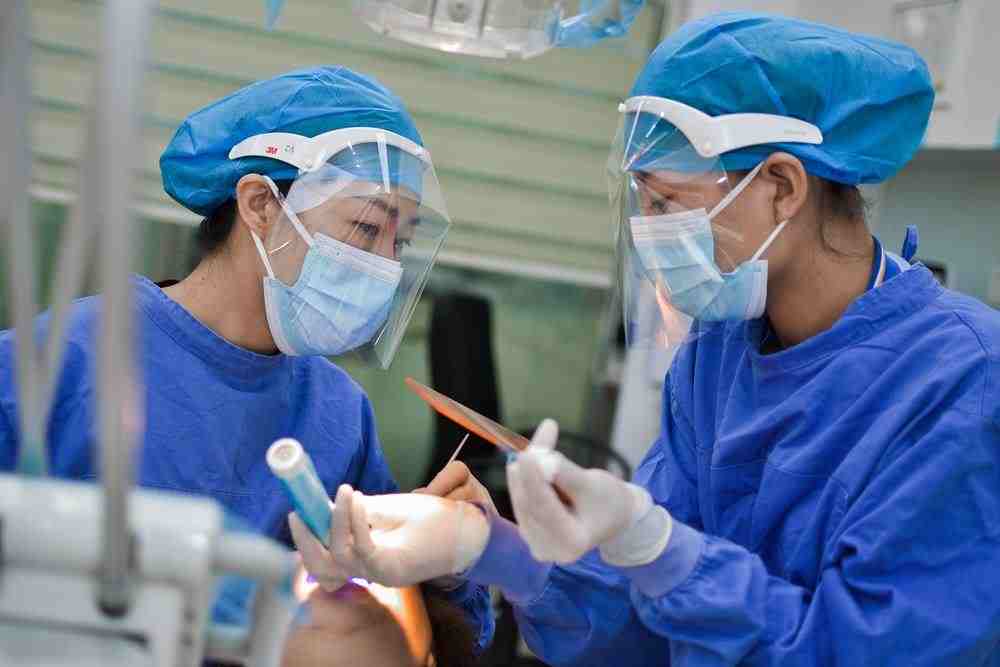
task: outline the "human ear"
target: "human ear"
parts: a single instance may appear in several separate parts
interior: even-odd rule
[[[799,159],[789,153],[777,152],[768,157],[761,171],[761,177],[771,182],[774,187],[773,204],[775,225],[795,217],[803,208],[808,200],[809,192],[809,179],[808,174]]]
[[[238,182],[236,188],[236,195],[237,211],[241,221],[245,225],[261,239],[266,239],[277,219],[280,208],[273,192],[266,178],[257,174],[249,174],[242,177]]]

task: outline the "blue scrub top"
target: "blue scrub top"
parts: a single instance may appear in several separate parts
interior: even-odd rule
[[[197,320],[148,279],[133,280],[139,367],[146,410],[145,432],[138,458],[137,481],[142,486],[211,496],[257,531],[292,545],[285,516],[292,509],[265,462],[265,451],[278,437],[296,437],[308,451],[327,490],[333,495],[342,482],[371,493],[393,492],[397,489],[379,446],[372,408],[363,390],[346,373],[325,358],[257,354],[229,343]],[[90,297],[76,301],[68,326],[68,349],[48,429],[49,471],[55,476],[86,480],[97,478],[95,448],[98,420],[95,401],[96,335],[100,327],[102,297]],[[13,469],[18,441],[11,332],[0,333],[0,469]],[[39,338],[46,336],[48,314],[38,318]]]
[[[305,446],[329,495],[345,482],[370,495],[398,490],[380,448],[372,406],[361,387],[342,370],[325,358],[258,354],[233,345],[206,327],[149,280],[138,276],[133,280],[138,368],[140,372],[145,406],[145,430],[137,462],[137,481],[142,486],[202,495],[213,498],[250,529],[292,546],[286,516],[293,508],[265,462],[266,449],[279,437],[295,437]],[[75,302],[68,324],[68,345],[47,434],[50,475],[81,480],[97,478],[95,442],[98,425],[95,401],[96,338],[100,327],[102,300],[98,295]],[[19,440],[16,415],[15,355],[12,331],[0,332],[0,470],[13,471]],[[466,585],[447,596],[464,609],[479,629],[482,646],[492,634],[493,622],[485,589]],[[37,320],[37,337],[44,340],[48,325],[48,313]]]
[[[513,538],[493,549],[503,530],[492,533],[489,553],[521,553],[516,574],[488,573],[511,600],[528,645],[552,665],[1000,665],[1000,356],[1000,314],[976,300],[942,288],[925,267],[892,264],[882,284],[857,298],[832,328],[796,346],[770,354],[760,352],[767,329],[765,320],[709,324],[676,355],[664,386],[662,431],[633,478],[675,517],[670,544],[658,560],[639,568],[613,568],[592,553],[572,566],[552,567],[533,562]]]

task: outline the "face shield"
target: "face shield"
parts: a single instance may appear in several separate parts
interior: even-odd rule
[[[823,141],[818,128],[796,119],[762,114],[740,114],[712,117],[686,105],[662,98],[634,97],[621,104],[621,118],[608,162],[609,192],[617,235],[616,251],[622,291],[624,326],[629,346],[673,347],[689,337],[693,319],[714,320],[756,317],[763,308],[766,262],[747,261],[743,230],[738,223],[718,216],[753,179],[761,165],[740,179],[726,172],[723,156],[725,152],[752,145],[792,141],[816,143]],[[773,238],[755,254],[760,255]]]
[[[273,182],[272,191],[281,209],[264,236],[252,235],[265,267],[265,302],[269,326],[278,348],[287,354],[336,356],[353,351],[367,362],[385,369],[390,365],[450,225],[450,221],[428,151],[398,134],[374,128],[348,128],[309,138],[282,133],[260,134],[236,145],[229,157],[270,156],[298,167],[299,171],[284,197]]]

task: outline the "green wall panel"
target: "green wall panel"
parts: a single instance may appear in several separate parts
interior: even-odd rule
[[[605,188],[605,164],[618,107],[652,43],[661,17],[654,6],[643,11],[629,38],[591,49],[554,51],[533,60],[514,62],[458,57],[406,45],[374,34],[351,15],[349,0],[289,0],[276,31],[264,31],[261,0],[161,0],[152,32],[141,139],[135,147],[140,169],[135,185],[143,244],[137,251],[136,269],[156,280],[182,277],[188,267],[195,216],[186,213],[162,192],[157,159],[178,125],[190,112],[252,81],[308,64],[343,64],[371,74],[395,90],[411,110],[434,158],[454,225],[445,247],[446,257],[487,258],[494,267],[513,264],[563,268],[599,277],[609,272],[613,245]],[[583,429],[589,389],[589,363],[597,344],[597,325],[606,297],[605,291],[438,265],[434,279],[435,289],[463,289],[485,295],[493,303],[495,352],[505,421],[516,428],[529,428],[546,416],[558,418],[568,430]],[[35,189],[71,193],[76,190],[92,84],[100,5],[93,0],[32,0],[33,85],[32,142]],[[423,403],[400,388],[406,375],[428,378],[426,333],[430,314],[430,296],[420,304],[391,370],[383,373],[345,361],[344,366],[368,390],[378,414],[380,434],[390,463],[404,489],[419,482],[428,458],[432,421]],[[34,208],[41,235],[39,256],[51,260],[66,208],[40,204]],[[48,285],[54,265],[42,263],[42,285]]]
[[[399,93],[413,113],[433,155],[457,231],[446,248],[493,258],[545,263],[600,273],[608,269],[612,247],[605,192],[604,165],[617,113],[616,109],[650,46],[659,17],[655,7],[644,10],[629,38],[593,49],[559,49],[532,60],[514,62],[458,57],[413,47],[378,36],[355,19],[346,0],[291,0],[276,31],[264,30],[259,3],[236,0],[213,1],[164,0],[155,18],[145,100],[143,138],[137,149],[143,173],[137,187],[137,199],[171,212],[170,219],[184,219],[183,212],[160,191],[157,162],[160,152],[181,120],[193,111],[246,84],[298,66],[339,62],[375,76]],[[33,4],[33,87],[39,112],[32,117],[36,182],[73,189],[74,170],[81,153],[85,111],[90,101],[100,5],[92,0],[35,0]]]

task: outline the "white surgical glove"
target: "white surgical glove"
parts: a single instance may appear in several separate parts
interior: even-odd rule
[[[460,461],[452,461],[436,475],[428,485],[414,490],[414,493],[427,494],[455,500],[462,500],[480,505],[496,516],[498,513],[489,492],[475,477],[466,464]]]
[[[334,507],[328,549],[324,547],[293,512],[288,516],[293,539],[308,572],[327,590],[337,590],[347,579],[358,578],[392,587],[406,586],[465,571],[478,559],[485,547],[489,536],[489,524],[482,511],[469,503],[452,501],[428,495],[402,494],[367,496],[343,484],[338,490]]]
[[[441,470],[426,487],[414,489],[413,493],[420,494],[427,494],[458,501],[464,501],[477,504],[493,515],[499,515],[488,491],[475,477],[466,464],[460,461],[452,461]],[[436,579],[428,582],[441,589],[447,590],[456,588],[464,583],[464,578],[449,576]]]
[[[673,521],[667,511],[653,503],[648,491],[634,484],[622,481],[604,470],[581,468],[554,450],[558,437],[558,425],[552,420],[546,420],[537,428],[530,447],[507,466],[508,487],[519,528],[535,559],[563,563],[575,562],[594,547],[599,547],[603,560],[615,566],[638,566],[655,560],[667,546]]]

